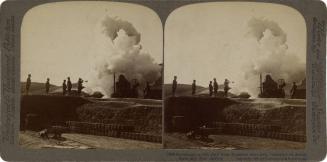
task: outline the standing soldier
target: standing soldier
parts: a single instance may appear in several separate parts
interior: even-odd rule
[[[134,82],[132,86],[133,97],[138,98],[138,88],[140,84],[139,83],[137,79],[134,79]]]
[[[77,84],[78,84],[77,90],[78,89],[77,93],[78,91],[78,95],[81,95],[82,90],[84,87],[83,86],[83,82],[84,82],[80,77]]]
[[[229,85],[230,81],[227,79],[225,79],[224,86],[224,96],[227,97],[228,97],[228,92],[230,89]]]
[[[149,82],[146,82],[146,86],[144,90],[144,98],[149,98],[150,97],[150,93],[151,89],[150,84]]]
[[[219,86],[216,80],[216,78],[214,78],[214,95],[216,98],[218,94],[218,90]]]
[[[46,94],[50,93],[49,92],[50,86],[50,79],[48,77],[45,85],[46,90]]]
[[[67,89],[66,80],[64,80],[62,86],[63,90],[63,94],[65,97]]]
[[[177,76],[174,76],[174,77],[172,88],[172,92],[174,98],[175,96],[175,95],[177,87]]]
[[[291,92],[291,98],[294,99],[296,94],[297,88],[296,82],[293,82],[293,84],[292,88],[290,92]]]
[[[29,90],[31,85],[31,74],[28,74],[28,77],[26,83],[26,92],[25,92],[27,96],[29,94]]]
[[[72,88],[72,84],[69,76],[67,79],[67,81],[68,95],[72,94],[71,93]]]
[[[210,81],[209,88],[209,96],[212,97],[213,92],[213,88],[212,81]]]
[[[196,80],[193,80],[192,89],[192,95],[195,95],[196,91]]]

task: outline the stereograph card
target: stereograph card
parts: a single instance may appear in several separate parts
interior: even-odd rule
[[[221,1],[217,0],[154,1],[140,0],[103,1],[45,0],[36,1],[8,0],[1,5],[0,18],[1,48],[1,157],[8,161],[196,161],[317,161],[325,159],[326,151],[326,9],[324,2],[312,0],[297,1],[293,0],[280,1],[276,0]]]

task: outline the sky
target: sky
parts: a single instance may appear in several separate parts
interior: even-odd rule
[[[32,73],[32,82],[45,82],[49,76],[52,84],[60,85],[64,79],[70,76],[74,82],[80,77],[87,81],[92,67],[93,60],[99,52],[105,53],[107,50],[97,43],[111,40],[109,38],[103,39],[104,32],[99,28],[104,18],[108,16],[117,18],[131,23],[141,35],[141,40],[142,50],[150,54],[156,63],[162,63],[163,53],[163,31],[161,21],[154,11],[143,6],[116,2],[95,2],[60,2],[44,4],[33,8],[28,11],[23,20],[21,31],[22,41],[21,47],[22,51],[21,60],[21,81],[26,81],[27,75]]]
[[[286,34],[286,42],[282,42],[279,36],[275,37],[274,33],[270,34],[275,40],[269,43],[275,43],[281,48],[287,45],[287,53],[292,53],[292,56],[298,58],[298,62],[305,63],[298,66],[305,66],[306,54],[306,28],[304,19],[300,13],[293,9],[286,6],[264,3],[236,2],[214,2],[210,3],[203,3],[194,5],[188,5],[177,9],[170,14],[166,22],[165,29],[165,84],[171,83],[175,74],[178,78],[178,83],[191,84],[194,79],[197,80],[197,84],[203,86],[208,86],[210,80],[216,77],[220,85],[226,78],[233,82],[231,86],[235,86],[244,80],[244,71],[247,64],[256,61],[253,53],[258,53],[258,48],[265,48],[258,45],[258,41],[249,35],[249,22],[254,19],[262,21],[273,22],[279,26]],[[266,49],[271,53],[276,53],[275,49]],[[259,86],[259,79],[251,80]],[[269,31],[265,33],[265,37],[269,37]]]
[[[264,3],[236,2],[211,2],[184,6],[172,12],[165,23],[164,83],[171,83],[174,75],[178,76],[178,83],[191,84],[192,80],[197,80],[197,85],[207,86],[210,80],[216,77],[220,85],[226,77],[232,81],[235,87],[258,86],[259,82],[257,74],[253,75],[259,68],[265,68],[262,64],[266,63],[270,66],[281,66],[278,70],[293,73],[292,68],[305,68],[306,42],[306,29],[304,20],[300,13],[293,9],[286,6]],[[109,39],[99,27],[107,16],[114,17],[131,23],[141,35],[141,43],[142,51],[149,53],[156,63],[162,63],[163,52],[162,24],[155,12],[142,6],[116,2],[60,2],[41,5],[31,9],[24,17],[22,28],[21,80],[25,81],[28,74],[32,74],[32,82],[45,82],[49,76],[52,84],[60,85],[64,79],[70,76],[74,82],[81,76],[84,80],[88,80],[97,56],[108,52]],[[265,22],[282,30],[286,35],[286,41],[282,42],[283,36],[265,30],[263,39],[259,41],[249,35],[249,23],[255,19],[254,24]],[[250,77],[246,77],[250,66],[254,67]],[[279,78],[292,78],[295,74],[291,76],[284,74]],[[289,53],[286,58],[279,59],[285,53]],[[246,85],[242,82],[247,79]],[[255,84],[248,85],[249,81]]]

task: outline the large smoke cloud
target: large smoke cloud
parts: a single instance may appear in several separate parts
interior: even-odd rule
[[[113,18],[108,16],[103,20],[99,29],[103,31],[102,34],[106,37],[102,37],[102,42],[99,42],[95,49],[96,57],[92,74],[90,82],[88,83],[86,91],[90,92],[95,91],[100,91],[104,93],[108,97],[112,94],[113,90],[113,76],[116,72],[116,79],[121,74],[125,75],[125,77],[129,80],[137,79],[141,85],[141,87],[144,87],[146,82],[155,82],[161,75],[161,68],[148,53],[142,51],[142,47],[140,43],[141,39],[141,35],[135,28],[132,24],[126,21],[117,18]],[[102,43],[102,46],[98,45]]]
[[[263,34],[267,31],[270,31],[272,35],[276,36],[277,37],[281,40],[281,44],[283,44],[285,43],[287,39],[287,35],[286,34],[280,27],[276,22],[268,20],[255,18],[251,18],[253,19],[249,20],[248,25],[249,29],[248,34],[252,35],[254,37],[259,41],[264,38],[265,35]]]
[[[128,37],[134,37],[135,43],[136,44],[138,44],[140,41],[141,37],[140,33],[136,30],[132,24],[126,21],[121,20],[117,18],[114,18],[108,17],[103,21],[102,25],[105,27],[104,31],[106,35],[110,37],[111,40],[115,40],[118,36],[119,31],[122,30],[125,32]]]
[[[284,79],[288,83],[296,82],[299,83],[305,78],[305,63],[303,58],[301,58],[290,51],[289,51],[287,43],[287,35],[282,29],[276,22],[260,18],[254,18],[248,21],[248,31],[246,35],[246,40],[253,39],[244,44],[252,48],[253,55],[248,57],[252,57],[251,61],[246,63],[245,74],[244,79],[242,87],[247,87],[247,89],[243,89],[249,91],[252,95],[256,96],[259,92],[259,85],[258,83],[259,79],[259,75],[262,74],[264,79],[264,75],[270,74],[276,82],[279,79]],[[254,82],[252,81],[257,80]]]

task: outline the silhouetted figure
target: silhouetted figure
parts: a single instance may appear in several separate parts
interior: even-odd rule
[[[118,82],[116,84],[116,92],[117,90],[116,94],[118,98],[119,97],[126,98],[131,96],[131,87],[130,82],[126,79],[124,75],[120,75],[118,79]]]
[[[71,95],[72,85],[72,83],[69,76],[67,79],[67,83],[68,95]]]
[[[291,92],[291,97],[292,99],[296,98],[295,94],[296,96],[297,87],[296,82],[293,82],[293,84],[292,88],[290,92]]]
[[[276,98],[274,97],[278,96],[278,84],[274,81],[270,75],[266,75],[265,82],[264,80],[263,87],[263,97],[268,98]]]
[[[30,94],[29,93],[29,90],[31,86],[31,74],[28,74],[28,77],[26,83],[26,95]]]
[[[83,86],[84,81],[80,78],[79,79],[77,83],[78,87],[77,85],[77,92],[80,97],[82,90],[82,89],[86,88]]]
[[[172,94],[175,98],[177,86],[177,76],[174,76],[174,78],[172,86]]]
[[[46,90],[46,94],[48,94],[50,89],[50,79],[48,77],[45,85]]]
[[[224,84],[224,96],[227,97],[228,97],[228,92],[231,88],[229,86],[230,81],[227,79],[225,79]]]
[[[214,78],[214,96],[217,97],[218,93],[219,86],[216,80],[216,78]]]
[[[213,88],[212,81],[210,81],[209,88],[209,96],[212,97],[213,93]]]
[[[284,88],[286,85],[285,80],[284,79],[280,79],[278,85],[278,96],[276,97],[285,98],[285,92]]]
[[[196,80],[193,80],[192,87],[192,95],[195,95],[196,93]]]
[[[132,97],[138,98],[138,88],[140,85],[137,79],[134,79],[134,82],[132,86],[132,90],[133,96]]]
[[[66,80],[64,80],[62,85],[63,91],[63,95],[65,96],[67,92],[67,87]]]
[[[144,90],[144,98],[148,98],[150,95],[151,87],[149,82],[146,82],[146,86]]]

